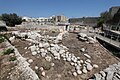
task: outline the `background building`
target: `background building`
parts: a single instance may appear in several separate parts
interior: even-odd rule
[[[69,19],[65,16],[63,15],[59,15],[57,16],[53,16],[52,19],[54,22],[67,22],[68,20]]]
[[[54,25],[60,23],[64,23],[68,22],[68,18],[66,16],[62,15],[57,15],[59,16],[52,16],[47,18],[43,17],[36,18],[24,17],[21,19],[24,20],[23,24],[28,24],[29,23],[43,25]]]
[[[109,10],[109,12],[113,18],[115,14],[120,10],[120,6],[114,6],[116,7],[111,7]]]

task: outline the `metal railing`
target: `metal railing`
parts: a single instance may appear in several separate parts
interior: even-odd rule
[[[101,40],[106,42],[107,43],[112,45],[120,49],[120,42],[113,40],[104,36],[97,34],[96,37]]]

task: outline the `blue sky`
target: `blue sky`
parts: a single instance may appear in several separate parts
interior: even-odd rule
[[[61,15],[61,14],[66,16],[70,18],[71,17],[75,17],[92,16],[99,16],[100,13],[109,9],[110,7],[115,6],[120,6],[120,0],[0,0],[0,14],[5,13],[16,13],[21,16],[38,17],[48,17],[52,15]]]

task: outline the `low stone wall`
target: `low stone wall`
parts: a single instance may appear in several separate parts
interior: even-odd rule
[[[30,65],[26,60],[26,59],[22,57],[18,50],[7,41],[6,42],[6,46],[9,48],[13,48],[17,59],[17,64],[16,68],[22,72],[21,76],[20,77],[25,80],[40,80],[38,76],[29,66]]]
[[[99,72],[99,73],[94,74],[93,78],[89,79],[90,80],[120,80],[120,62],[117,64],[109,65],[109,67],[105,69],[104,70]]]

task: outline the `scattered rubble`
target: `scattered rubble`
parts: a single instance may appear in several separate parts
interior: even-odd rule
[[[15,37],[19,36],[20,37],[25,41],[27,41],[29,42],[28,46],[24,46],[23,49],[24,49],[26,54],[31,54],[31,56],[29,59],[28,57],[23,59],[21,55],[17,58],[20,62],[18,67],[20,67],[19,69],[23,70],[26,72],[21,75],[29,74],[24,77],[28,77],[28,75],[32,75],[32,73],[34,74],[36,78],[37,79],[39,80],[38,76],[36,76],[35,72],[33,70],[35,70],[39,70],[41,71],[40,75],[41,75],[45,78],[46,74],[48,77],[48,75],[47,71],[49,70],[50,71],[55,68],[57,64],[53,61],[58,61],[58,62],[62,61],[63,64],[66,64],[66,63],[71,67],[69,71],[60,76],[63,76],[65,74],[65,77],[68,74],[72,74],[76,80],[80,80],[78,79],[77,79],[79,75],[86,75],[90,73],[90,72],[94,72],[98,67],[102,67],[99,65],[99,66],[93,62],[93,56],[87,53],[87,48],[84,46],[80,47],[78,51],[79,51],[78,55],[74,54],[74,52],[70,52],[70,50],[71,48],[66,46],[62,44],[63,37],[65,37],[69,34],[65,32],[60,33],[56,36],[52,37],[52,36],[45,35],[41,35],[38,33],[34,31],[29,31],[31,32],[23,32],[23,33],[18,32],[12,33],[16,36]],[[35,58],[39,59],[40,58],[45,60],[45,61],[50,63],[50,68],[46,70],[44,66],[37,63],[38,64],[33,63],[35,62]],[[79,34],[82,38],[86,38],[83,40],[90,42],[88,43],[93,43],[90,45],[95,46],[92,44],[96,42],[94,38],[90,37],[89,37],[85,34],[81,34],[83,33]],[[98,76],[97,80],[99,80],[102,75],[102,79],[104,80],[104,79],[106,76],[106,72],[101,70],[99,74],[97,74],[94,76],[98,75],[97,78]],[[10,40],[13,42],[14,42],[13,36]],[[63,67],[65,65],[60,65],[60,64],[56,67],[60,66],[60,67],[62,66]],[[108,75],[114,75],[113,73],[109,73]],[[30,71],[31,73],[28,73],[26,70]],[[59,72],[63,70],[58,70],[58,73],[61,73]],[[116,76],[119,77],[119,74],[116,74]],[[28,36],[26,39],[25,36]],[[28,53],[26,53],[27,51],[28,49]],[[32,70],[31,68],[33,68],[34,69]],[[115,80],[116,78],[116,77],[114,78]],[[106,77],[109,78],[111,77]],[[33,79],[34,80],[35,80],[35,78]],[[17,52],[18,54],[18,51]],[[82,55],[84,56],[81,56]],[[32,65],[34,66],[31,66]],[[56,72],[55,73],[56,75]],[[49,74],[50,76],[50,73]],[[100,74],[100,77],[99,75]]]
[[[86,35],[88,34],[82,33],[78,33],[78,39],[83,40],[81,41],[86,41],[86,43],[88,43],[94,44],[96,41],[97,40],[89,36]],[[88,41],[89,42],[87,42],[87,41]]]
[[[120,62],[117,64],[109,65],[109,67],[105,69],[104,70],[99,72],[99,73],[94,74],[94,77],[88,80],[94,79],[92,80],[120,80]]]
[[[29,66],[30,64],[25,60],[27,59],[23,58],[16,48],[13,46],[7,41],[7,44],[9,44],[9,47],[13,48],[17,59],[18,60],[17,67],[16,65],[17,69],[18,69],[22,72],[21,77],[25,78],[23,79],[36,80],[40,80],[38,76]]]
[[[83,66],[83,73],[87,73],[87,72],[92,70],[93,68],[92,64],[91,66],[92,62],[90,60],[88,60],[92,57],[87,54],[84,54],[84,57],[85,55],[88,59],[86,60],[88,62],[85,62],[78,57],[71,53],[70,54],[68,50],[70,50],[65,46],[59,43],[62,41],[62,38],[65,33],[63,32],[58,34],[58,35],[51,43],[51,38],[53,39],[52,37],[46,36],[42,36],[39,34],[35,32],[27,32],[29,33],[24,34],[26,33],[19,33],[18,35],[18,33],[15,35],[22,37],[24,37],[26,34],[30,40],[31,39],[32,42],[34,43],[35,40],[36,42],[37,43],[32,45],[28,48],[30,49],[33,56],[37,54],[39,54],[46,59],[46,61],[50,62],[52,58],[52,56],[50,56],[50,52],[54,57],[54,59],[58,60],[63,59],[63,60],[68,62],[77,69],[76,72],[73,73],[74,76],[77,76],[78,74],[82,74],[81,69]],[[78,34],[83,37],[87,37],[87,35],[82,33]],[[85,48],[81,48],[81,51],[84,52],[85,50]]]
[[[77,73],[75,72],[72,73],[74,74],[72,75],[77,76]]]
[[[45,72],[44,71],[40,74],[43,74],[41,75],[45,77]]]
[[[85,48],[81,48],[81,51],[84,52],[85,52]]]
[[[14,42],[15,38],[15,36],[13,36],[8,39],[12,42]]]
[[[35,69],[38,70],[38,66],[35,66]]]
[[[31,63],[34,61],[31,59],[29,59],[28,62]]]

